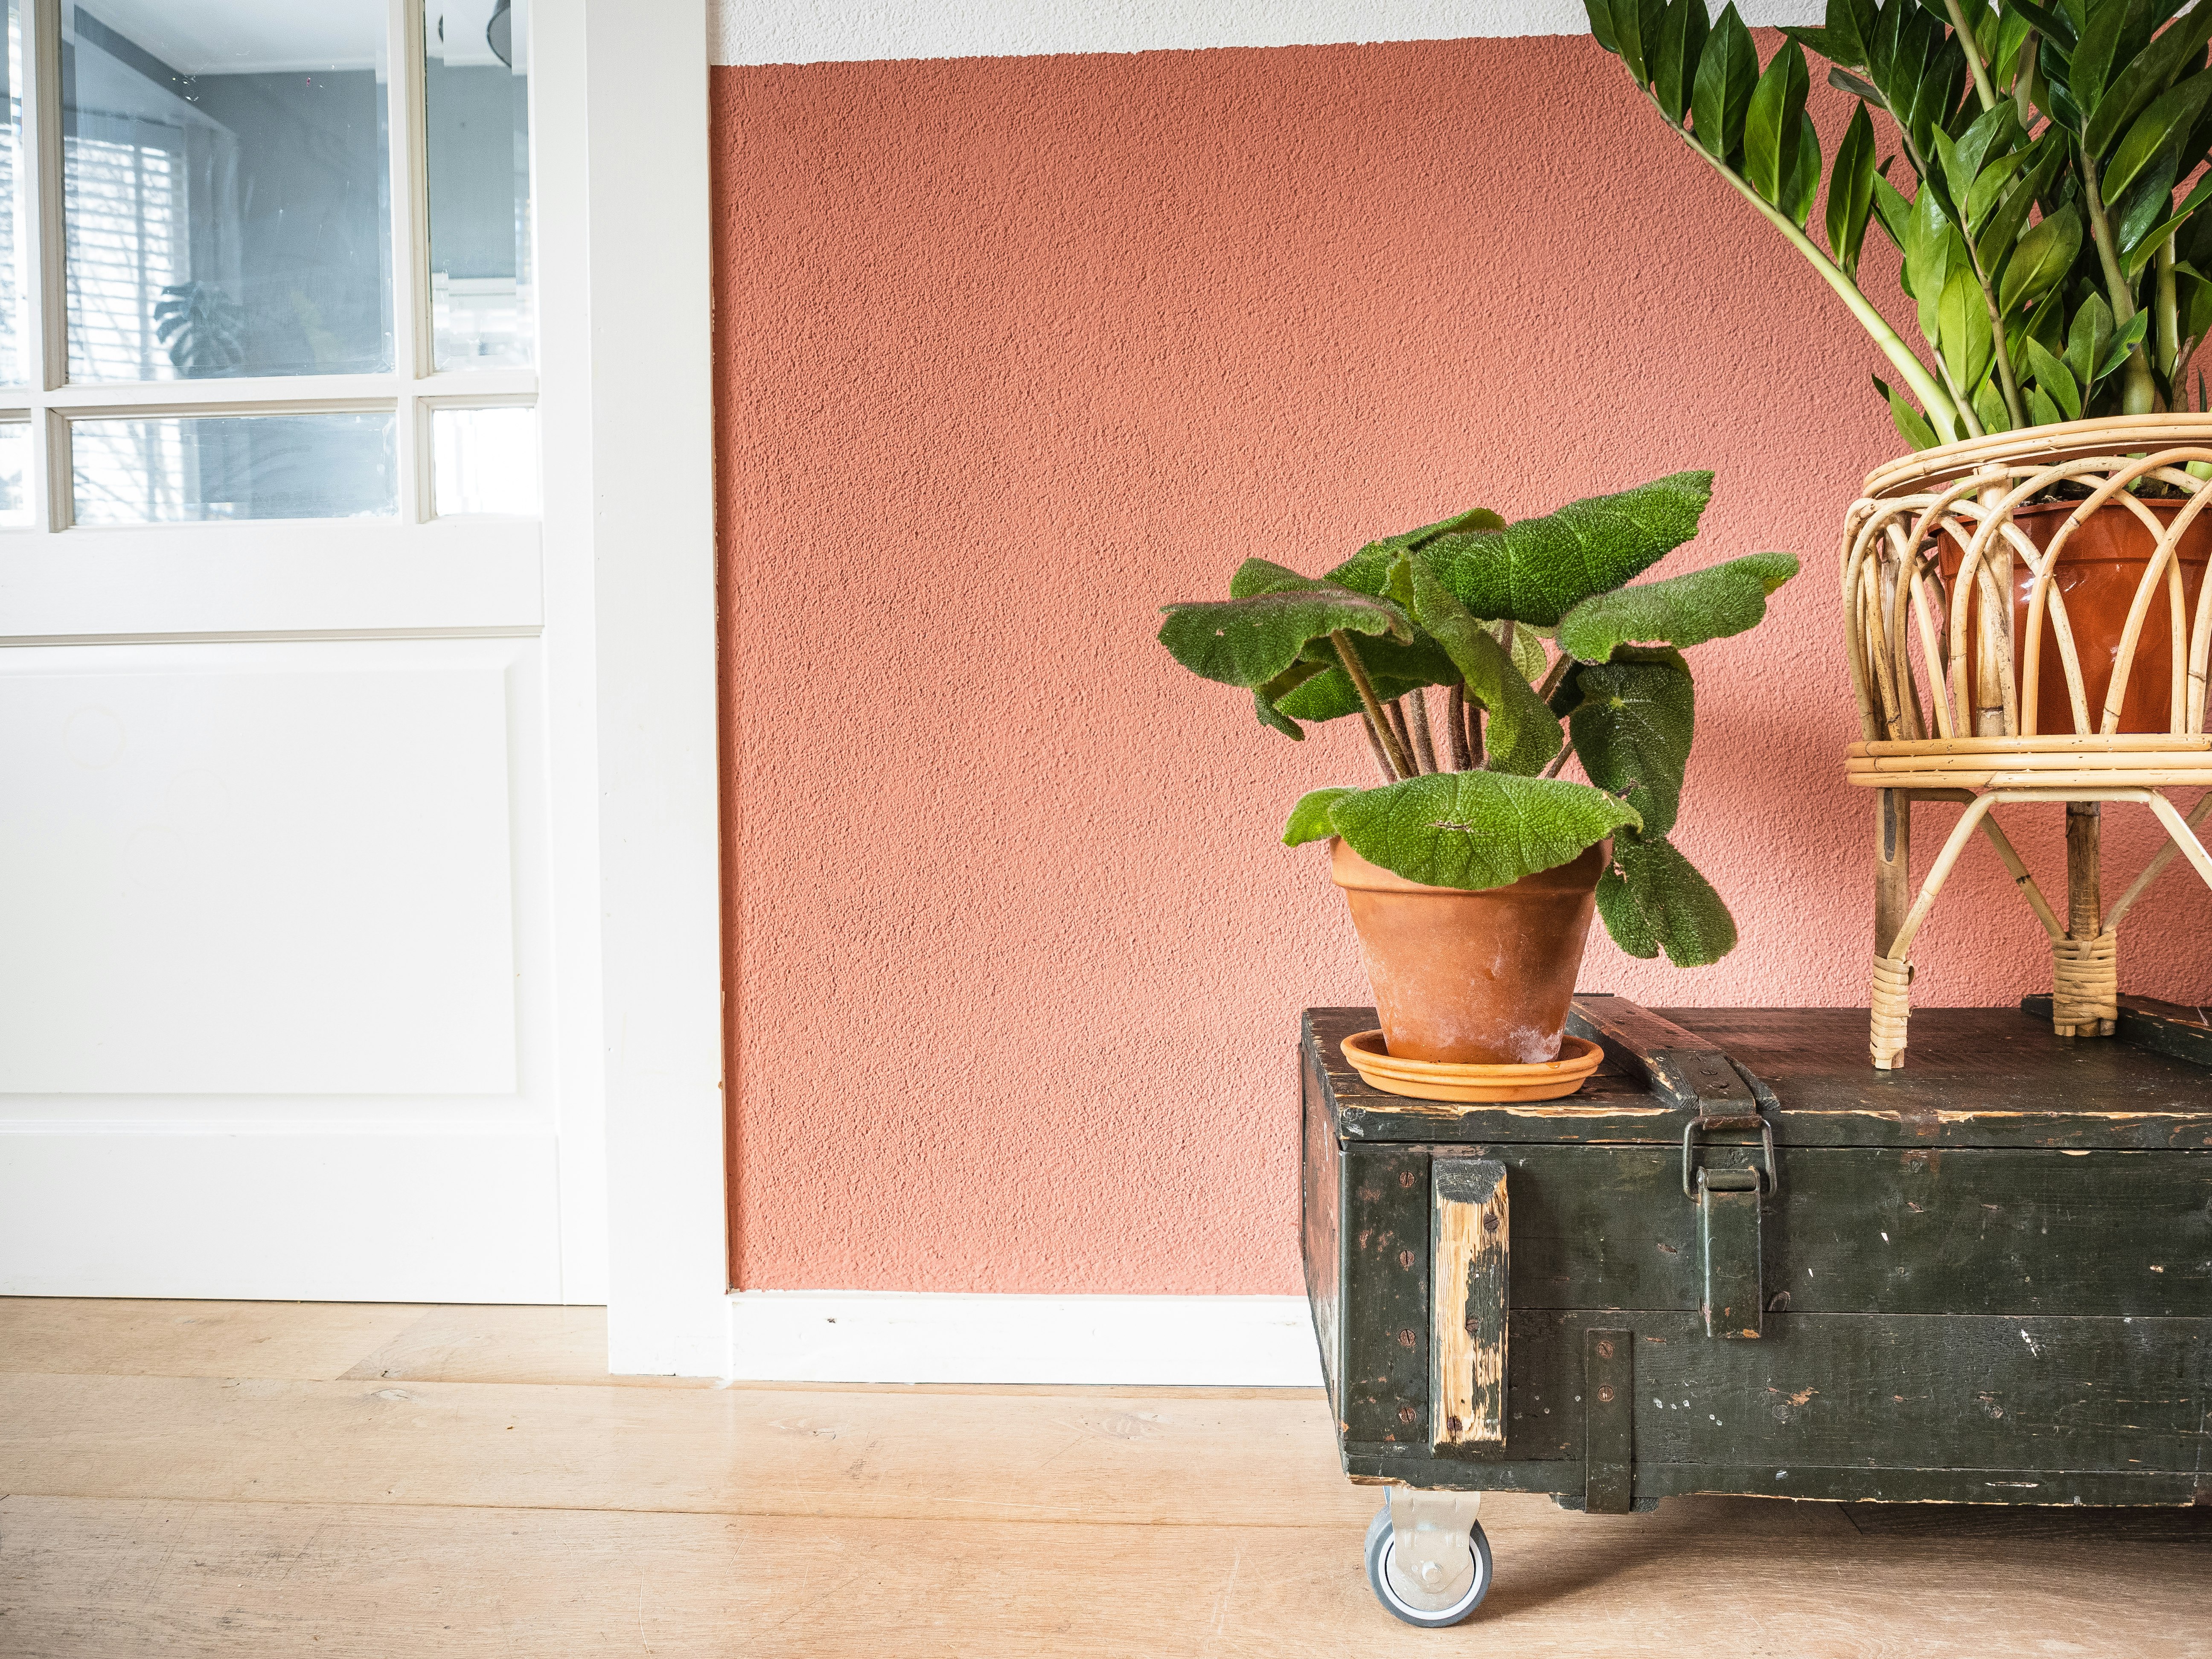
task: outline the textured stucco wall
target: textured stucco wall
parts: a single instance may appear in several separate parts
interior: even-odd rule
[[[1301,1005],[1366,1000],[1348,924],[1320,850],[1275,844],[1285,809],[1304,787],[1368,777],[1356,732],[1334,726],[1297,746],[1256,726],[1243,696],[1184,675],[1151,640],[1163,600],[1215,596],[1249,552],[1317,572],[1368,539],[1480,501],[1515,517],[1688,465],[1720,473],[1705,536],[1656,574],[1762,548],[1798,550],[1808,566],[1756,635],[1698,650],[1702,723],[1679,841],[1732,902],[1745,943],[1719,967],[1680,974],[1593,943],[1582,982],[1657,1003],[1859,1003],[1870,944],[1869,803],[1840,782],[1840,750],[1855,728],[1833,618],[1835,534],[1858,478],[1900,447],[1865,380],[1879,361],[1826,291],[1723,185],[1659,131],[1617,67],[1585,39],[716,70],[720,486],[726,667],[738,1282],[750,1287],[1264,1293],[1297,1287],[1291,1042]],[[2008,1001],[2044,983],[2047,961],[2033,922],[1980,843],[1917,950],[1923,1005]],[[2174,875],[2125,945],[2130,988],[2193,1000],[2206,988],[2205,895]],[[2057,819],[2014,815],[2022,853],[2044,872],[2063,867]],[[2112,863],[2131,871],[2151,837],[2116,808]],[[1955,809],[1921,809],[1931,836]]]

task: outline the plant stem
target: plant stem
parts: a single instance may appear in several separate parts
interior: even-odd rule
[[[1964,426],[1958,404],[1845,273],[1824,255],[1790,217],[1766,202],[1750,184],[1709,152],[1686,130],[1669,119],[1667,124],[1687,147],[1723,177],[1805,257],[1847,307],[1920,401],[1924,410],[1947,439]],[[1664,109],[1647,89],[1645,95],[1665,119]]]
[[[1465,708],[1468,749],[1471,758],[1470,769],[1485,769],[1486,766],[1483,709],[1480,703],[1469,700]]]
[[[2181,340],[2173,237],[2170,236],[2159,246],[2155,257],[2156,273],[2154,325],[2160,361],[2157,365],[2169,388],[2169,404],[2178,397],[2186,404],[2179,379]]]
[[[1383,705],[1395,742],[1394,752],[1405,754],[1411,761],[1407,776],[1420,775],[1425,769],[1420,764],[1419,756],[1412,743],[1402,707],[1399,701],[1394,700]]]
[[[2005,326],[1995,289],[1987,275],[1978,251],[1962,232],[1962,240],[1966,240],[1972,266],[1985,302],[1992,330],[1995,360],[2002,394],[2013,427],[2016,429],[2029,425],[2007,343]],[[1957,0],[1950,0],[1955,15]]]
[[[1545,678],[1536,689],[1536,696],[1547,702],[1574,659],[1565,651],[1561,651],[1553,662]]]
[[[1945,0],[1948,14],[1964,52],[1983,111],[1986,112],[1996,107],[1997,98],[1989,77],[1979,47],[1965,19],[1960,0]]]
[[[1416,775],[1410,756],[1397,748],[1393,732],[1364,665],[1358,659],[1344,629],[1332,631],[1330,637],[1348,676],[1361,699],[1365,713],[1399,781]]]
[[[1363,709],[1359,717],[1370,752],[1384,786],[1401,781],[1393,769],[1388,754],[1379,737],[1373,719]]]
[[[1465,691],[1463,685],[1453,685],[1449,689],[1445,714],[1446,736],[1452,770],[1461,773],[1473,769],[1467,730]]]
[[[1435,774],[1442,769],[1437,763],[1424,689],[1417,687],[1407,694],[1406,705],[1410,714],[1411,735],[1414,751],[1425,773]]]
[[[1560,752],[1549,765],[1541,775],[1546,778],[1555,778],[1576,750],[1571,736],[1563,747]]]
[[[2116,330],[2125,326],[2136,314],[2132,289],[2123,273],[2099,183],[2095,161],[2086,149],[2077,152],[2085,205],[2114,315]],[[2140,342],[2131,351],[2124,370],[2123,414],[2153,413],[2156,398],[2148,356]]]

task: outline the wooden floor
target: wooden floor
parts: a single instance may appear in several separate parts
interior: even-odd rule
[[[1644,1516],[1583,1517],[1534,1498],[1486,1500],[1497,1586],[1473,1622],[1442,1633],[1401,1627],[1372,1602],[1358,1552],[1377,1495],[1341,1479],[1319,1395],[1299,1392],[767,1388],[607,1382],[599,1310],[0,1300],[0,1650],[8,1659],[493,1655],[541,1659],[642,1654],[907,1659],[907,1656],[1486,1655],[1978,1656],[2212,1655],[2212,1511],[1996,1511],[1685,1498]]]

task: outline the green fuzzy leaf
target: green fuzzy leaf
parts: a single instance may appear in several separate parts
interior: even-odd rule
[[[1486,742],[1490,766],[1498,770],[1527,775],[1540,771],[1561,749],[1565,739],[1559,723],[1488,628],[1464,608],[1425,563],[1410,556],[1403,563],[1416,617],[1423,628],[1436,638],[1460,672],[1468,695],[1483,708],[1488,717]]]
[[[1717,159],[1731,165],[1741,151],[1747,111],[1759,74],[1755,48],[1732,0],[1713,22],[1699,61],[1692,96],[1694,140]]]
[[[1363,714],[1364,706],[1355,686],[1341,668],[1321,668],[1313,677],[1283,696],[1277,703],[1278,712],[1285,717],[1315,724]],[[1378,699],[1387,704],[1410,691],[1439,682],[1425,680],[1399,680],[1370,673],[1369,678]]]
[[[1893,424],[1900,434],[1917,450],[1936,447],[1941,441],[1924,416],[1910,404],[1899,392],[1889,386],[1878,377],[1874,377],[1874,384],[1888,404]]]
[[[1648,833],[1662,835],[1674,823],[1694,728],[1694,686],[1688,667],[1678,651],[1623,651],[1611,662],[1578,664],[1562,689],[1563,698],[1573,700],[1569,720],[1577,756],[1590,782],[1636,808]]]
[[[1418,550],[1443,535],[1503,528],[1506,520],[1487,508],[1473,508],[1437,522],[1371,543],[1328,573],[1323,580],[1373,596],[1382,596],[1390,568],[1400,553]]]
[[[2005,316],[2033,304],[2069,271],[2082,242],[2081,220],[2070,205],[2042,220],[2021,237],[1998,285],[1999,308]],[[1974,285],[1973,303],[1981,309],[1984,327],[1988,318],[1978,283]]]
[[[1978,386],[1993,362],[1994,342],[1984,294],[1971,268],[1961,263],[1951,269],[1940,299],[1938,312],[1938,348],[1955,384],[1964,392]]]
[[[1640,817],[1632,807],[1594,787],[1559,779],[1528,778],[1491,771],[1430,774],[1341,798],[1330,814],[1335,830],[1368,860],[1421,884],[1477,890],[1508,884],[1530,873],[1564,864],[1622,827],[1640,827]]]
[[[1437,640],[1419,631],[1405,643],[1390,639],[1352,637],[1351,642],[1381,701],[1389,702],[1416,688],[1455,683],[1459,672]],[[1354,685],[1340,665],[1333,641],[1322,637],[1307,644],[1301,659],[1318,672],[1278,700],[1280,713],[1297,720],[1319,722],[1357,714],[1364,708]]]
[[[1875,141],[1867,107],[1863,101],[1856,106],[1837,151],[1829,184],[1825,226],[1831,252],[1847,276],[1855,276],[1872,206],[1875,172]]]
[[[1797,573],[1800,563],[1794,555],[1776,552],[1754,554],[1660,581],[1626,586],[1583,600],[1562,618],[1556,636],[1561,647],[1585,663],[1603,662],[1625,643],[1660,643],[1685,647],[1744,632],[1764,618],[1766,598]]]
[[[1329,837],[1337,833],[1330,821],[1330,809],[1340,800],[1362,792],[1353,787],[1334,787],[1314,790],[1302,796],[1291,809],[1282,838],[1284,845],[1293,847]]]
[[[1337,631],[1411,641],[1411,624],[1395,607],[1347,589],[1324,586],[1300,591],[1272,592],[1227,601],[1186,603],[1166,606],[1167,618],[1158,638],[1185,667],[1216,683],[1255,689],[1288,670],[1309,642]]]
[[[1278,706],[1281,698],[1323,671],[1320,665],[1300,661],[1263,685],[1254,689],[1256,716],[1260,722],[1296,740],[1303,741],[1305,735],[1301,726],[1283,714]]]
[[[1723,901],[1702,875],[1662,836],[1640,836],[1626,831],[1615,837],[1613,866],[1600,880],[1596,904],[1610,933],[1625,951],[1647,958],[1663,948],[1670,962],[1677,967],[1707,966],[1725,956],[1737,943],[1737,929]]]
[[[1273,592],[1326,591],[1333,585],[1326,579],[1311,579],[1271,561],[1254,556],[1246,559],[1231,578],[1231,599],[1241,599]]]
[[[1545,517],[1516,522],[1499,531],[1440,538],[1425,550],[1445,586],[1477,617],[1505,618],[1548,630],[1575,603],[1626,582],[1696,533],[1699,517],[1711,497],[1711,472],[1686,471],[1618,494],[1573,502]]]
[[[1754,88],[1745,118],[1743,176],[1766,201],[1784,209],[1794,193],[1797,173],[1801,123],[1809,88],[1809,77],[1802,48],[1792,40],[1773,57]]]
[[[2099,367],[2107,356],[2114,328],[2113,314],[2101,295],[2093,294],[2076,311],[2069,331],[2063,360],[2086,396],[2100,375]]]
[[[1705,0],[1675,0],[1665,15],[1652,65],[1655,96],[1672,123],[1679,126],[1688,112],[1700,59],[1711,27]]]
[[[2025,357],[2030,374],[2048,400],[2060,413],[2049,418],[2079,419],[2081,410],[2081,390],[2072,373],[2062,361],[2031,336],[2024,343]],[[2038,423],[2050,423],[2039,416]]]
[[[1548,661],[1540,637],[1533,629],[1506,620],[1487,622],[1485,625],[1501,643],[1507,646],[1515,667],[1533,684],[1540,682],[1548,670]]]

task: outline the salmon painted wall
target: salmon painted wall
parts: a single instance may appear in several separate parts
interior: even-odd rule
[[[1479,502],[1517,517],[1686,466],[1719,473],[1704,536],[1656,574],[1760,549],[1797,550],[1807,565],[1756,635],[1697,650],[1701,724],[1678,840],[1732,903],[1744,941],[1720,966],[1685,973],[1625,957],[1595,929],[1582,983],[1656,1004],[1861,1004],[1870,945],[1870,805],[1839,779],[1853,719],[1833,612],[1839,516],[1865,471],[1901,447],[1866,381],[1879,360],[1825,289],[1717,179],[1662,133],[1620,69],[1585,38],[720,69],[714,77],[737,1282],[748,1288],[1283,1293],[1297,1289],[1292,1042],[1301,1006],[1368,1000],[1323,849],[1277,844],[1285,810],[1304,788],[1370,776],[1357,732],[1337,725],[1296,745],[1257,726],[1243,696],[1185,675],[1152,640],[1162,601],[1217,596],[1249,553],[1318,572],[1368,540]],[[1917,950],[1920,1005],[2008,1002],[2048,982],[2039,932],[1980,842]],[[2124,947],[2129,988],[2193,1000],[2208,989],[2207,896],[2175,873]],[[2043,873],[2063,870],[2058,817],[2012,813],[2022,853]],[[2154,842],[2117,808],[2109,858],[2131,872]],[[1924,837],[1956,809],[1922,808]]]

